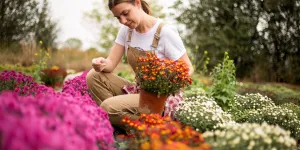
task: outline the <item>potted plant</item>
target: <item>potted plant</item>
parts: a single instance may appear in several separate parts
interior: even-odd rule
[[[137,83],[141,90],[140,93],[139,106],[144,113],[162,113],[164,106],[166,100],[169,95],[173,95],[192,83],[192,78],[188,75],[189,70],[188,66],[184,62],[180,60],[175,61],[168,59],[160,59],[156,56],[154,52],[148,52],[146,57],[139,57],[137,61],[136,76]]]

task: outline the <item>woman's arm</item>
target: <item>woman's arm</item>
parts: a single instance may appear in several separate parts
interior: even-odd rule
[[[113,47],[112,47],[110,52],[107,58],[106,59],[101,57],[96,59],[95,63],[92,64],[95,70],[97,70],[109,73],[113,71],[116,67],[120,61],[124,53],[125,49],[125,47],[117,43],[114,43]]]
[[[178,59],[181,60],[186,63],[187,66],[188,64],[189,72],[190,77],[194,71],[193,65],[192,64],[187,54],[187,52],[186,52]]]

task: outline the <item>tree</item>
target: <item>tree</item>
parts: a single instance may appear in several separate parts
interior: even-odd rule
[[[77,50],[81,48],[82,46],[82,41],[80,39],[74,38],[68,38],[70,39],[66,40],[65,45],[66,48],[75,49]]]
[[[89,13],[85,15],[93,21],[96,22],[100,29],[100,31],[99,38],[100,36],[99,43],[100,47],[104,49],[107,53],[109,51],[112,46],[117,35],[118,31],[120,27],[120,24],[117,19],[116,20],[107,6],[108,2],[107,0],[103,0],[100,5],[99,3],[95,4],[96,7]],[[152,15],[160,18],[164,18],[166,16],[165,15],[162,11],[163,6],[158,6],[156,0],[152,0],[148,2],[153,12],[153,14]],[[105,4],[107,5],[103,5],[103,3]]]
[[[34,0],[1,0],[0,3],[0,43],[1,47],[7,47],[12,44],[17,44],[20,40],[29,41],[33,40],[38,41],[42,40],[44,44],[43,43],[44,48],[47,47],[52,46],[53,42],[56,38],[56,23],[51,21],[48,15],[48,4],[47,0],[44,0],[43,6],[41,10],[41,8],[38,1]]]
[[[34,31],[37,20],[36,15],[38,11],[38,2],[34,0],[1,0],[0,3],[0,44],[3,46],[7,46],[11,43],[17,42],[29,36],[28,32],[29,33],[32,33]]]
[[[35,39],[36,43],[40,43],[38,42],[42,41],[42,43],[41,47],[46,50],[49,48],[54,48],[54,50],[57,46],[55,40],[57,39],[57,35],[58,31],[57,24],[56,22],[52,21],[48,14],[49,14],[49,10],[48,1],[46,0],[43,1],[43,6],[41,10],[38,14],[38,21],[36,25],[35,32]]]
[[[177,14],[175,17],[178,22],[185,25],[185,32],[186,36],[185,41],[186,45],[191,48],[196,60],[201,57],[202,51],[207,50],[212,54],[212,60],[211,64],[214,65],[220,60],[224,51],[229,51],[230,56],[236,63],[238,77],[250,77],[258,72],[250,72],[256,67],[263,67],[259,69],[261,74],[265,74],[264,81],[277,81],[292,82],[287,80],[288,74],[296,74],[297,72],[293,72],[290,67],[291,62],[298,64],[300,59],[296,58],[297,54],[299,55],[300,46],[299,41],[300,29],[300,0],[227,0],[223,1],[217,0],[191,0],[186,4],[179,0],[177,0],[173,8],[176,9]],[[300,80],[300,76],[298,76],[294,81]],[[293,69],[299,71],[298,67],[294,66],[298,69]]]

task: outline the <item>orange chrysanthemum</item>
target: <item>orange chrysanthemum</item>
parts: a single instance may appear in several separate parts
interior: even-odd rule
[[[138,65],[136,68],[136,72],[138,84],[143,90],[154,93],[158,95],[169,95],[177,93],[180,89],[192,84],[192,78],[188,75],[189,69],[188,67],[183,61],[179,60],[175,61],[167,59],[161,60],[156,56],[154,52],[149,52],[146,57],[139,57],[138,60]]]

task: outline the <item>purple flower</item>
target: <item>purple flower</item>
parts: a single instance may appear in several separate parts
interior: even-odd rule
[[[63,149],[92,149],[114,149],[113,129],[109,121],[107,113],[100,108],[92,99],[87,89],[85,78],[87,72],[76,78],[66,83],[63,88],[63,92],[57,93],[51,88],[35,83],[32,77],[24,75],[21,72],[17,73],[14,71],[5,71],[0,74],[0,98],[0,130],[2,149]],[[10,92],[2,92],[2,91],[10,90]]]
[[[114,140],[113,137],[113,130],[106,112],[96,105],[90,104],[90,100],[89,97],[74,97],[66,93],[57,93],[43,94],[41,93],[35,96],[20,96],[16,93],[12,92],[3,92],[0,96],[0,132],[2,143],[2,149],[12,150],[13,149],[68,149],[84,149],[95,150],[99,148],[97,144],[101,143],[101,149],[113,149]]]
[[[84,71],[82,75],[79,76],[74,78],[74,79],[68,81],[63,85],[62,92],[68,93],[72,95],[79,96],[85,96],[90,97],[91,101],[92,99],[92,98],[89,92],[88,93],[88,88],[86,82],[86,76],[88,72],[89,71]],[[92,101],[90,102],[94,103],[96,102]]]
[[[16,73],[13,69],[13,71],[8,71],[6,70],[0,73],[0,92],[8,90],[12,90],[16,92],[20,95],[26,96],[29,95],[34,95],[42,93],[55,93],[55,91],[51,88],[45,87],[47,86],[37,84],[31,76],[27,76],[23,74],[20,72]]]

